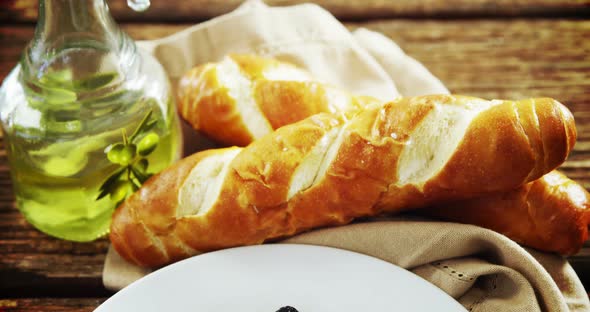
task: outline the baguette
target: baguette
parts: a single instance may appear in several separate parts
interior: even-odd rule
[[[229,55],[220,62],[204,64],[191,70],[180,79],[178,90],[178,110],[181,116],[195,129],[217,141],[226,145],[244,146],[282,126],[296,122],[320,112],[339,113],[358,109],[378,101],[374,98],[363,96],[354,96],[337,88],[313,80],[311,74],[288,63],[250,55]]]
[[[273,239],[289,236],[316,227],[345,224],[356,218],[423,207],[441,201],[460,200],[513,189],[539,178],[563,162],[574,145],[576,133],[572,115],[563,105],[551,99],[541,99],[521,101],[486,101],[470,97],[441,95],[406,98],[366,107],[350,117],[339,114],[319,114],[279,129],[243,148],[236,147],[202,152],[188,157],[148,180],[141,189],[126,200],[113,215],[110,237],[114,247],[125,259],[143,266],[156,267],[200,253],[228,247],[257,244]]]
[[[212,63],[192,69],[182,78],[179,90],[179,110],[185,119],[198,130],[221,142],[242,146],[248,145],[253,140],[281,126],[298,121],[319,112],[335,112],[359,109],[378,101],[368,97],[356,97],[332,87],[314,81],[311,74],[286,63],[250,55],[231,55],[219,63]],[[421,215],[458,222],[474,224],[495,230],[522,244],[546,251],[570,254],[577,252],[587,238],[587,223],[588,194],[583,187],[557,172],[551,172],[546,177],[508,192],[495,194],[476,199],[449,203],[437,202],[433,208],[420,210]],[[238,93],[233,82],[241,78],[254,91]],[[248,110],[239,107],[245,103],[258,107],[255,119],[241,113]],[[270,125],[263,131],[250,131],[259,124],[256,120],[263,120]],[[235,67],[231,73],[224,68]],[[216,107],[224,107],[221,114]],[[544,220],[539,216],[551,216]]]
[[[473,224],[490,229],[503,234],[517,242],[543,251],[556,252],[565,255],[571,255],[577,253],[588,238],[588,225],[590,221],[590,195],[586,189],[557,171],[552,171],[539,179],[511,191],[493,194],[468,200],[440,203],[436,203],[423,209],[417,210],[420,215],[456,222]]]

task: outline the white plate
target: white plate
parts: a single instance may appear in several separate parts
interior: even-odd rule
[[[159,270],[139,280],[117,293],[95,310],[100,312],[131,311],[216,311],[231,312],[235,311],[274,312],[286,305],[294,307],[300,312],[357,311],[466,311],[463,307],[444,292],[416,275],[389,263],[369,256],[333,248],[304,245],[277,244],[235,248],[209,253],[187,259]]]

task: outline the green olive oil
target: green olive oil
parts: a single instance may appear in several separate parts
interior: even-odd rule
[[[111,216],[115,208],[153,174],[168,166],[180,156],[180,131],[173,103],[165,103],[133,91],[116,92],[96,96],[95,89],[104,89],[105,80],[96,82],[89,89],[71,88],[72,84],[63,85],[36,83],[36,88],[24,88],[23,97],[27,103],[24,116],[18,116],[23,110],[13,110],[3,128],[17,204],[28,221],[38,229],[55,237],[76,241],[91,241],[106,234],[109,228]],[[89,92],[93,93],[92,99],[84,96]],[[12,87],[7,80],[5,87]],[[112,111],[120,112],[113,116]]]
[[[112,213],[120,203],[133,193],[152,175],[167,167],[180,156],[180,131],[170,84],[163,68],[151,54],[138,48],[133,40],[120,29],[110,14],[106,0],[40,0],[38,20],[34,36],[24,50],[19,63],[5,79],[0,88],[0,123],[13,182],[17,206],[31,224],[43,232],[62,239],[77,241],[91,241],[108,233]],[[136,9],[146,9],[149,4],[147,0],[130,0]]]

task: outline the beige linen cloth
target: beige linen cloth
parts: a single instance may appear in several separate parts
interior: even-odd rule
[[[442,289],[471,311],[590,311],[590,303],[581,283],[567,261],[563,257],[524,249],[502,235],[475,226],[420,219],[410,216],[385,219],[376,219],[339,227],[312,231],[281,242],[330,246],[371,255],[412,271]],[[370,95],[386,100],[401,95],[448,93],[445,87],[418,62],[405,54],[396,44],[381,34],[364,29],[358,29],[351,33],[330,14],[316,5],[306,4],[287,7],[269,7],[258,1],[248,1],[235,11],[190,28],[166,38],[140,43],[142,47],[160,59],[174,83],[187,70],[198,64],[221,59],[227,53],[244,52],[275,56],[305,67],[322,80],[359,94]],[[104,286],[117,291],[150,272],[126,262],[111,248],[106,259],[103,275]]]

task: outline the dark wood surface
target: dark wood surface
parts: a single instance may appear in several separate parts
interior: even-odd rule
[[[527,97],[547,96],[559,99],[573,111],[578,128],[579,140],[573,153],[561,169],[590,190],[590,40],[590,20],[584,17],[589,13],[590,1],[550,1],[546,0],[524,1],[477,1],[457,0],[448,2],[431,0],[417,1],[367,1],[323,0],[318,2],[346,21],[349,28],[365,27],[381,32],[396,41],[406,52],[419,60],[446,84],[452,92],[482,97],[515,99]],[[112,294],[102,287],[101,274],[108,241],[104,239],[88,244],[67,242],[51,238],[33,229],[15,208],[5,151],[0,146],[0,311],[90,311]],[[153,0],[154,8],[146,14],[135,14],[124,8],[124,0],[112,0],[112,10],[125,29],[134,39],[153,39],[177,32],[193,23],[225,12],[236,6],[239,1],[165,1]],[[23,48],[32,37],[36,12],[36,1],[26,0],[0,1],[0,76],[2,80],[16,63]],[[569,259],[588,289],[590,285],[590,246]],[[275,0],[268,3],[283,5],[296,2]]]
[[[378,18],[449,18],[510,17],[518,16],[537,17],[541,16],[548,17],[581,16],[590,12],[590,0],[453,0],[449,1],[433,0],[397,0],[393,1],[373,0],[318,0],[314,1],[300,0],[264,0],[267,4],[275,6],[283,6],[311,2],[316,3],[327,9],[340,19],[351,20],[368,20]],[[149,11],[140,13],[134,12],[126,6],[126,0],[107,0],[113,15],[120,21],[125,22],[132,21],[147,22],[193,22],[210,18],[230,11],[238,7],[244,0],[192,0],[188,1],[174,0],[152,0],[152,7]],[[1,0],[0,5],[0,19],[12,22],[32,22],[36,20],[38,0]]]

